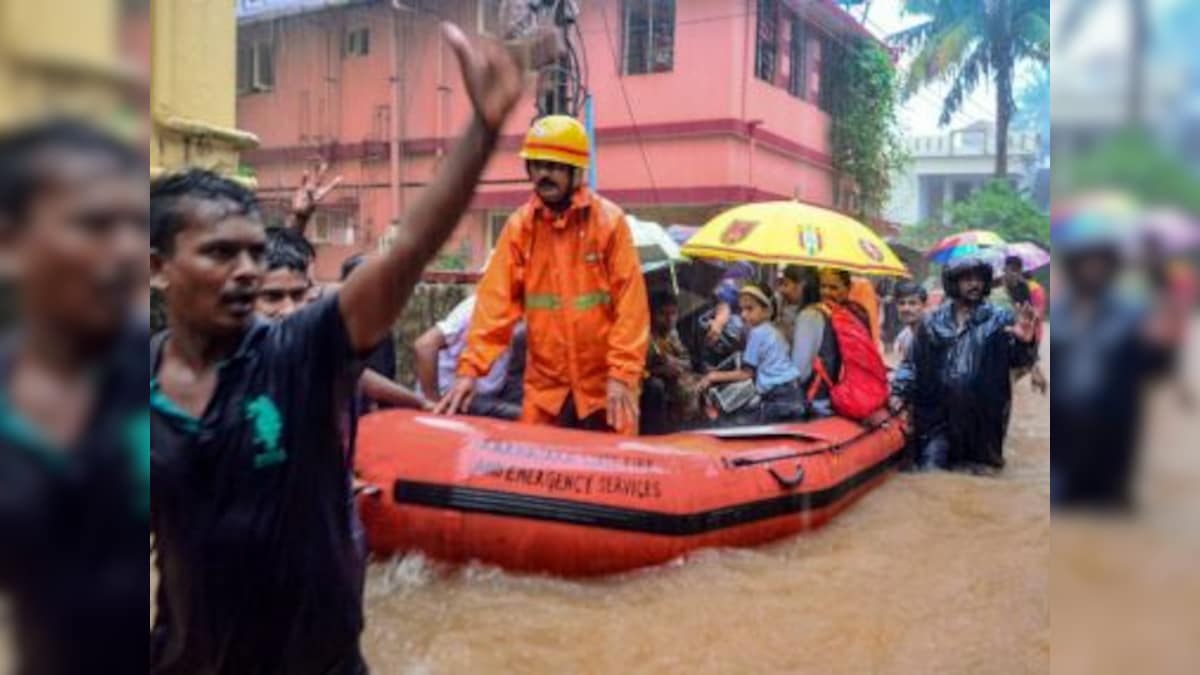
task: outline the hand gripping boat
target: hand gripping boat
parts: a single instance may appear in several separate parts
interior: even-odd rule
[[[477,560],[513,570],[575,576],[609,574],[662,563],[699,548],[756,545],[819,526],[886,478],[901,456],[905,436],[895,420],[871,431],[845,419],[832,418],[800,424],[633,438],[467,417],[442,417],[408,411],[387,411],[366,416],[360,423],[356,468],[362,481],[373,487],[358,502],[372,552],[383,554],[420,550],[437,559],[458,562]]]

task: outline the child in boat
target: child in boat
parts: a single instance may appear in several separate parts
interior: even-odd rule
[[[692,368],[691,359],[677,332],[678,300],[674,293],[659,290],[650,295],[651,321],[651,337],[647,358],[647,376],[643,382],[641,397],[640,434],[645,435],[659,435],[679,430],[685,422],[693,422],[699,418],[699,410],[693,393],[697,377]]]
[[[715,385],[753,381],[759,400],[734,412],[739,420],[761,423],[773,423],[801,419],[804,415],[803,395],[799,383],[799,372],[790,357],[787,342],[773,323],[774,303],[768,290],[759,284],[747,283],[739,291],[739,312],[748,330],[747,345],[741,356],[740,368],[730,371],[713,371],[705,375],[698,384],[699,392],[705,392]]]

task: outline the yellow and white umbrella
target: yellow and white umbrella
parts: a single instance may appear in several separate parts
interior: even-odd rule
[[[683,254],[691,257],[727,260],[744,260],[766,264],[796,264],[838,268],[861,274],[910,277],[904,264],[881,237],[859,221],[838,212],[792,201],[780,201],[749,204],[731,209],[715,217],[703,226],[683,247]]]

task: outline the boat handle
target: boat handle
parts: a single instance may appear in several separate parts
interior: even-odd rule
[[[805,475],[803,464],[797,464],[795,472],[791,477],[783,476],[773,467],[768,467],[768,471],[773,478],[778,482],[781,488],[786,489],[792,489],[799,486],[803,482]]]

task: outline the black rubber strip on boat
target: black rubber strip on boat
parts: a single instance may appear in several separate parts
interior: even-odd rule
[[[903,453],[898,452],[883,461],[851,476],[839,484],[817,491],[791,493],[777,497],[688,514],[676,514],[597,504],[488,489],[400,480],[395,482],[393,492],[395,501],[400,504],[555,522],[604,529],[673,536],[697,535],[782,516],[800,514],[831,506],[854,490],[878,477],[899,463]]]

